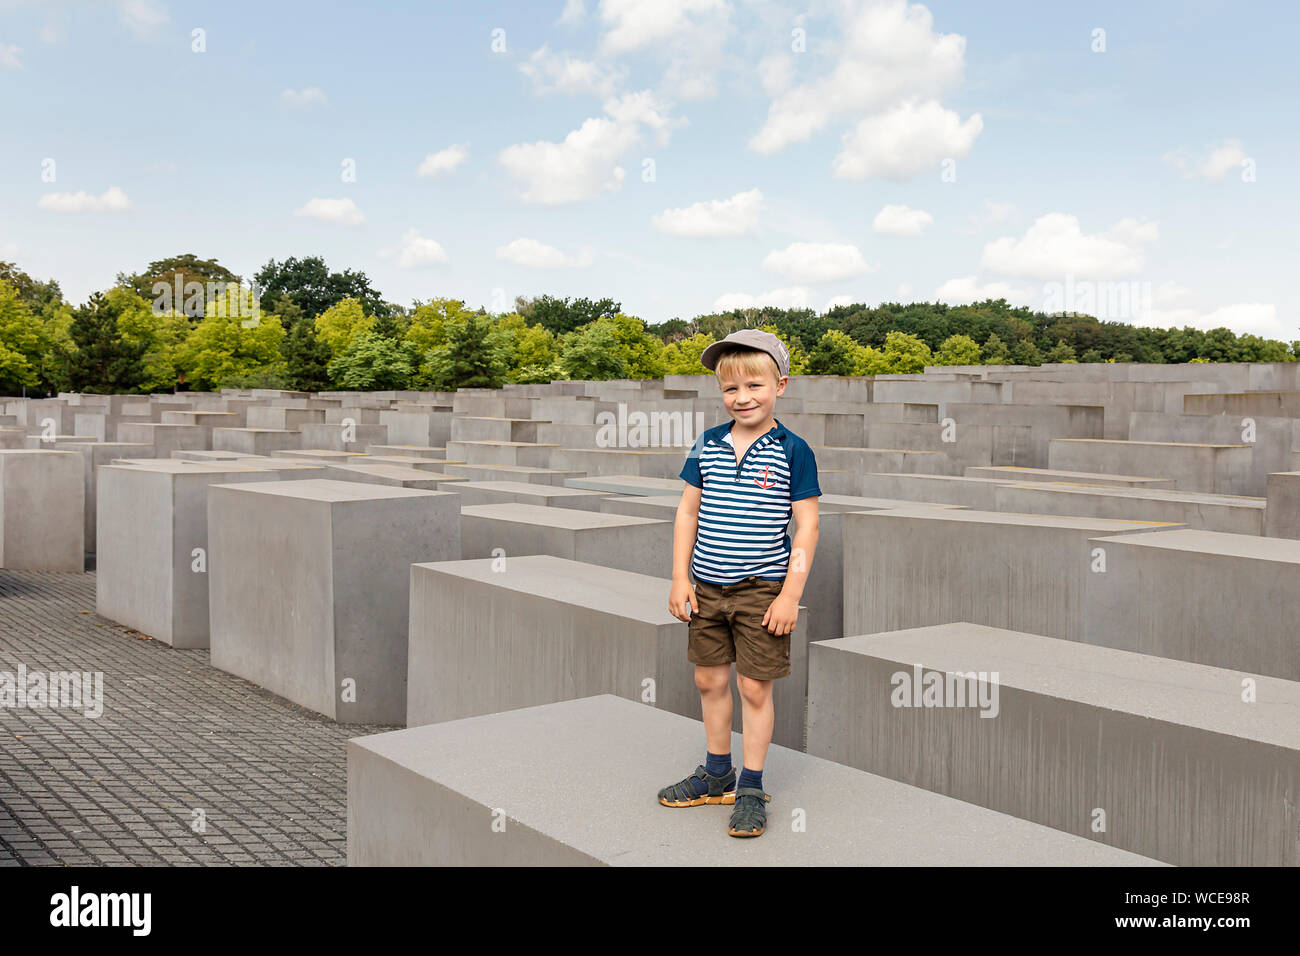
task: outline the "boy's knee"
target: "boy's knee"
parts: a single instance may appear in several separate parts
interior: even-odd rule
[[[757,706],[763,705],[771,697],[772,680],[757,680],[739,674],[737,678],[738,689],[743,699],[752,705]]]
[[[730,665],[707,667],[697,666],[695,672],[695,681],[697,689],[706,693],[716,693],[727,689],[730,677]]]

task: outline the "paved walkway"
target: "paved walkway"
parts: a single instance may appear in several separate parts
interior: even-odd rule
[[[79,710],[0,706],[0,865],[171,865],[222,864],[343,865],[346,860],[346,740],[393,727],[340,725],[211,667],[207,650],[177,650],[95,615],[95,575],[0,571],[0,672],[39,671],[103,672],[103,714],[96,719]]]

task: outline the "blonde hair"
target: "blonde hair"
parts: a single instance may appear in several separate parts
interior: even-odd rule
[[[745,378],[773,375],[779,384],[781,374],[775,360],[767,353],[760,350],[745,348],[732,348],[720,355],[715,366],[715,377],[720,385],[725,377],[735,376]]]

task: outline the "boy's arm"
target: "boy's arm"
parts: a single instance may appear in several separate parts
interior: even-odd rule
[[[792,513],[796,526],[796,532],[792,540],[790,558],[784,585],[780,597],[791,597],[796,605],[801,599],[812,564],[819,535],[819,495],[792,501]]]
[[[690,565],[698,530],[698,516],[702,495],[702,489],[686,482],[677,512],[674,527],[673,582],[690,582]]]

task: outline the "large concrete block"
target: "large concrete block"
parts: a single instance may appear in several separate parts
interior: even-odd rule
[[[96,553],[97,497],[97,469],[102,465],[110,464],[115,460],[127,458],[148,458],[154,455],[153,445],[142,443],[103,442],[70,443],[62,450],[77,451],[82,455],[84,470],[84,546],[87,553]]]
[[[1243,702],[1242,673],[965,623],[853,637],[810,645],[808,753],[1105,844],[1180,866],[1300,865],[1294,796],[1300,788],[1300,684],[1254,675],[1256,698]],[[1094,832],[1100,810],[1106,828]]]
[[[1295,623],[1300,615],[1300,541],[1185,529],[1154,534],[1125,535],[1091,542],[1093,547],[1104,549],[1105,572],[1088,575],[1086,599],[1086,637],[1087,643],[1300,681],[1300,631]]]
[[[410,564],[455,558],[460,547],[456,496],[440,492],[317,479],[270,484],[215,485],[209,495],[211,664],[340,722],[400,724],[405,720]]]
[[[1262,532],[1266,499],[1171,490],[1097,486],[1066,483],[1018,483],[1010,482],[996,489],[994,495],[996,510],[1040,514],[1085,516],[1127,520],[1172,522],[1199,529],[1257,535]]]
[[[167,459],[133,459],[129,463],[98,466],[97,479],[96,609],[100,615],[133,628],[171,646],[181,648],[208,647],[209,628],[209,590],[211,566],[206,495],[211,484],[278,481],[276,472],[217,463],[208,464]]]
[[[591,564],[671,579],[674,523],[669,521],[525,504],[466,505],[461,509],[462,557],[467,559],[535,554],[549,554]]]
[[[412,565],[407,722],[408,727],[606,693],[642,702],[648,692],[654,706],[686,716],[700,717],[700,698],[694,682],[694,665],[686,659],[688,626],[667,611],[670,580],[542,555],[507,558],[503,568],[495,558]],[[775,743],[803,749],[809,609],[801,604],[799,621],[791,637],[791,675],[774,682]],[[733,675],[733,729],[742,729],[741,704]]]
[[[348,741],[348,863],[353,866],[588,865],[698,867],[703,860],[729,867],[742,858],[745,865],[944,866],[1035,865],[1046,866],[1157,865],[1150,859],[775,745],[768,752],[763,786],[772,794],[765,835],[742,843],[726,833],[727,807],[681,812],[654,803],[655,791],[699,765],[704,739],[700,722],[609,694],[358,738]],[[600,786],[574,784],[591,777],[593,767],[600,767]],[[788,825],[797,807],[806,827]],[[733,754],[741,754],[739,735],[733,737]]]
[[[1009,479],[1019,482],[1068,482],[1111,486],[1165,489],[1172,489],[1175,485],[1174,479],[1032,468],[1016,466],[973,466],[965,469],[965,476],[1001,479]]]
[[[0,569],[81,572],[85,567],[84,526],[84,467],[82,457],[77,451],[4,449],[0,453]]]
[[[860,482],[862,494],[909,501],[958,505],[983,510],[996,510],[995,491],[1000,485],[1009,483],[1005,480],[953,475],[913,475],[896,473],[862,475]]]
[[[1300,472],[1281,472],[1268,475],[1264,529],[1263,533],[1270,537],[1300,539]]]
[[[1221,494],[1248,494],[1252,484],[1252,453],[1250,445],[1077,439],[1053,439],[1049,444],[1049,468],[1056,469],[1127,474],[1150,474],[1174,479],[1176,489]]]
[[[302,443],[302,435],[296,430],[291,430],[251,427],[240,428],[214,427],[212,431],[212,446],[214,450],[232,451],[247,455],[268,455],[274,451],[299,449]]]
[[[453,490],[461,495],[462,505],[513,503],[530,504],[590,511],[602,511],[601,502],[614,496],[609,493],[545,484],[509,481],[459,481]]]
[[[844,604],[843,635],[854,635],[965,621],[1073,640],[1084,639],[1084,599],[1090,563],[1090,539],[1102,534],[1121,535],[1178,526],[1148,522],[1000,513],[921,506],[893,511],[851,512],[843,516]]]

